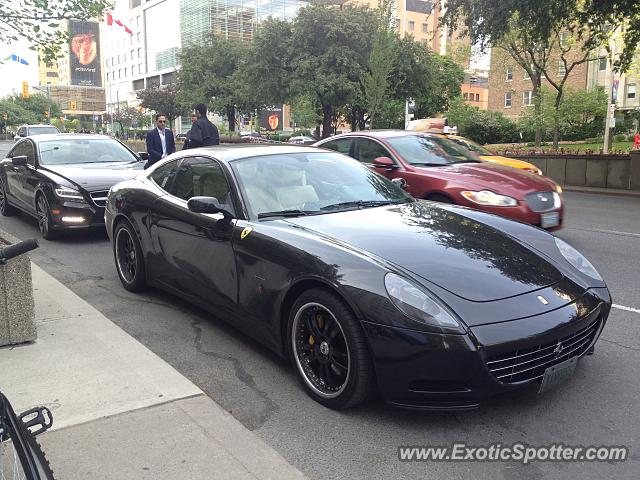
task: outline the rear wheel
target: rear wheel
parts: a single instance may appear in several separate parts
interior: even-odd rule
[[[36,211],[38,222],[38,226],[42,236],[44,239],[51,240],[56,238],[58,233],[53,228],[53,224],[51,216],[50,209],[47,199],[43,194],[39,194],[36,201]]]
[[[146,290],[146,284],[144,260],[141,247],[137,236],[130,225],[126,221],[122,221],[117,224],[114,234],[114,241],[113,243],[114,255],[118,275],[125,289],[134,292],[140,292]]]
[[[12,216],[18,213],[17,209],[9,204],[7,198],[6,193],[6,189],[4,179],[0,175],[0,213],[4,216]]]
[[[366,401],[375,395],[375,385],[374,372],[363,331],[358,321],[344,301],[332,293],[319,289],[312,289],[302,294],[293,305],[288,324],[288,340],[291,358],[303,387],[314,400],[330,408],[341,409],[353,407]]]

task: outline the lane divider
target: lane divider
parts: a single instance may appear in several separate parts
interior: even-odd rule
[[[612,307],[618,309],[626,311],[634,312],[635,313],[640,314],[640,309],[633,308],[615,304],[613,304]]]

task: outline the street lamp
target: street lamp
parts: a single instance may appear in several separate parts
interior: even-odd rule
[[[34,89],[39,91],[44,92],[47,94],[47,119],[49,124],[51,124],[51,108],[50,87],[50,83],[47,83],[46,88],[47,89],[43,89],[39,87],[33,86],[31,87]]]

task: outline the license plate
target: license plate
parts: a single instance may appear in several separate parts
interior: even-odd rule
[[[545,213],[541,214],[541,228],[551,228],[559,225],[560,219],[559,212],[551,212],[549,213]]]
[[[558,385],[564,382],[573,375],[577,364],[578,359],[577,355],[561,363],[547,368],[545,371],[541,385],[538,393],[542,393],[546,391],[554,388]]]

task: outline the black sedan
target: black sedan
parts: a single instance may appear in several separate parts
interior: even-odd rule
[[[178,295],[219,316],[284,356],[289,356],[306,391],[317,401],[333,409],[354,406],[378,394],[390,403],[411,408],[473,408],[492,395],[526,386],[545,391],[571,376],[580,357],[591,353],[609,314],[611,301],[607,287],[593,266],[571,246],[541,229],[476,210],[414,199],[393,183],[338,152],[296,146],[207,147],[174,154],[135,179],[115,185],[109,194],[105,216],[119,278],[126,289],[139,292],[150,284]]]
[[[20,140],[0,163],[0,213],[5,216],[14,215],[20,210],[37,217],[42,237],[52,240],[60,230],[104,226],[104,207],[109,189],[116,183],[133,177],[143,171],[144,163],[140,157],[116,140],[100,135],[46,134]]]

